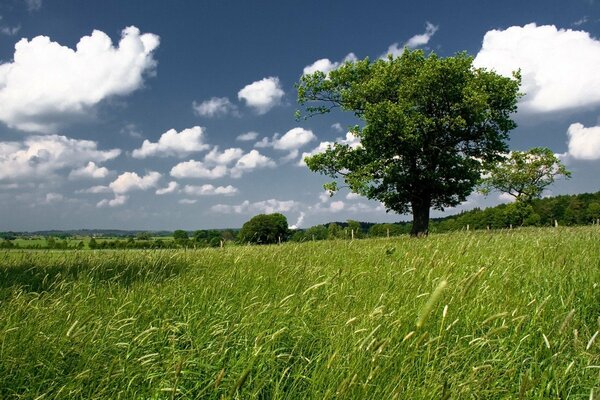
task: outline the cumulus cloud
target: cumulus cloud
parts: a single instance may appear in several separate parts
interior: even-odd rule
[[[75,193],[82,194],[80,193],[87,194],[111,193],[109,192],[113,191],[107,186],[101,185],[97,185],[92,187],[75,191]]]
[[[193,152],[202,151],[208,149],[209,145],[204,143],[204,128],[195,125],[194,127],[185,129],[178,133],[175,129],[171,129],[161,135],[158,142],[151,142],[148,140],[144,140],[142,145],[139,149],[135,149],[132,153],[133,158],[145,158],[151,156],[183,156]]]
[[[226,97],[213,97],[200,103],[194,101],[192,105],[195,114],[200,116],[207,117],[215,117],[224,116],[230,114],[237,115],[237,107]]]
[[[241,177],[245,173],[256,169],[267,168],[272,168],[276,166],[275,162],[268,157],[261,154],[256,150],[252,150],[248,153],[247,153],[238,160],[235,165],[230,171],[232,178],[237,178]]]
[[[218,146],[215,146],[204,158],[204,162],[208,164],[219,165],[228,165],[236,160],[240,159],[244,153],[242,149],[238,148],[229,148],[223,151],[224,152],[219,152]]]
[[[185,198],[178,201],[179,204],[184,204],[188,205],[195,204],[197,201],[197,199],[189,199]]]
[[[387,57],[388,53],[396,57],[402,54],[404,47],[415,48],[427,45],[433,36],[437,31],[439,27],[427,21],[425,27],[425,33],[415,35],[408,39],[405,43],[401,45],[396,42],[389,46],[387,52],[381,57]]]
[[[281,87],[280,82],[278,77],[268,77],[245,86],[238,93],[238,99],[245,101],[246,105],[252,108],[260,115],[264,114],[280,103],[285,93]]]
[[[109,184],[109,187],[117,194],[123,194],[135,190],[146,190],[157,186],[157,184],[161,177],[160,173],[152,171],[141,177],[135,172],[125,172],[118,176],[114,181]]]
[[[260,148],[272,147],[278,150],[289,151],[289,154],[283,159],[288,160],[296,158],[300,148],[316,139],[316,137],[311,130],[308,130],[298,127],[291,129],[282,136],[280,138],[279,134],[274,134],[271,140],[265,136],[262,140],[255,143],[253,147]]]
[[[482,46],[474,61],[474,66],[492,69],[505,76],[511,76],[512,72],[521,69],[522,77],[522,90],[526,95],[521,99],[520,110],[535,113],[547,113],[581,108],[600,104],[600,74],[598,70],[600,63],[600,41],[591,37],[588,32],[568,29],[558,29],[553,25],[538,26],[534,23],[523,26],[513,26],[505,30],[491,30],[485,34]]]
[[[343,128],[341,124],[339,122],[331,125],[331,128],[337,132],[339,133],[343,132]]]
[[[47,178],[58,171],[67,168],[78,168],[90,162],[99,163],[115,158],[122,152],[118,149],[102,151],[97,149],[97,143],[93,141],[73,139],[57,135],[49,135],[47,136],[30,136],[22,142],[0,142],[0,179],[32,179]]]
[[[200,196],[221,195],[230,196],[236,194],[239,190],[231,185],[225,186],[218,186],[216,187],[210,184],[205,184],[200,186],[186,185],[183,189],[183,193],[194,196]]]
[[[64,196],[62,194],[58,193],[51,192],[46,194],[44,202],[46,204],[56,203],[60,202],[64,200]]]
[[[176,191],[179,185],[176,181],[170,181],[167,186],[167,187],[157,189],[155,193],[158,195],[162,195],[172,193]]]
[[[354,149],[360,146],[360,139],[351,132],[347,132],[345,137],[337,138],[335,142],[325,141],[321,142],[318,146],[309,152],[303,152],[298,163],[299,166],[306,166],[304,160],[306,157],[325,152],[325,151],[331,147],[336,143],[343,145],[347,145]]]
[[[567,133],[569,139],[568,146],[568,156],[578,159],[587,160],[593,160],[600,159],[600,126],[586,127],[580,123],[574,123],[569,126]]]
[[[21,130],[48,133],[55,133],[67,117],[86,114],[92,107],[111,96],[126,95],[142,87],[145,75],[153,72],[156,65],[152,52],[159,44],[159,37],[151,33],[141,34],[138,28],[131,26],[123,30],[118,47],[114,47],[111,39],[103,32],[96,30],[89,36],[82,37],[74,50],[51,40],[45,36],[38,36],[30,40],[23,38],[15,46],[14,61],[0,64],[0,120],[10,126]]]
[[[353,192],[350,192],[346,195],[346,199],[349,200],[355,200],[360,198],[362,197],[358,194]]]
[[[237,141],[251,141],[255,140],[258,136],[258,134],[259,133],[250,131],[239,135],[236,138]]]
[[[170,172],[170,175],[176,178],[197,178],[216,179],[221,178],[227,175],[228,170],[226,166],[220,165],[210,168],[201,161],[189,160],[178,164],[173,167]]]
[[[72,170],[69,175],[69,179],[100,179],[105,178],[110,175],[110,171],[105,167],[100,167],[94,162],[90,161],[87,165],[77,169]]]
[[[241,214],[248,214],[265,213],[267,214],[279,212],[279,213],[288,212],[298,208],[301,204],[293,200],[282,201],[275,199],[270,199],[268,200],[260,201],[251,203],[251,202],[247,200],[238,205],[234,205],[218,204],[211,207],[212,212],[230,214],[232,213]]]
[[[96,205],[98,208],[107,207],[115,207],[124,205],[127,201],[129,196],[116,194],[114,198],[112,199],[104,199],[98,202]]]
[[[353,62],[357,61],[357,57],[354,53],[350,53],[345,56],[343,60],[339,62],[332,62],[329,58],[324,58],[317,60],[313,63],[304,67],[303,71],[303,75],[309,75],[313,73],[318,71],[323,72],[326,76],[331,71],[337,69],[341,65],[346,62]]]

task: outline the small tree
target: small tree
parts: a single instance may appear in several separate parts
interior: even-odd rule
[[[532,200],[540,197],[545,189],[561,176],[568,178],[572,175],[549,148],[538,147],[525,151],[514,151],[504,160],[490,167],[489,175],[482,180],[479,190],[487,196],[493,189],[514,197],[516,201],[525,204],[530,204]]]
[[[189,239],[187,231],[183,230],[175,230],[173,234],[173,237],[175,241],[185,241]]]
[[[288,223],[286,217],[279,213],[274,213],[272,214],[260,214],[253,217],[243,225],[239,233],[239,240],[244,243],[265,244],[269,244],[276,243],[287,240],[288,232]]]

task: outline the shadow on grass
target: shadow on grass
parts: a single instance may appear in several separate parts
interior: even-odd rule
[[[119,285],[128,287],[137,282],[146,282],[157,283],[176,276],[187,270],[188,265],[180,260],[164,257],[149,258],[143,257],[121,257],[109,254],[105,255],[99,254],[94,257],[88,255],[83,257],[72,257],[65,259],[54,257],[52,253],[47,253],[49,257],[44,257],[39,254],[32,256],[23,255],[8,262],[0,262],[0,301],[5,299],[16,289],[27,292],[34,292],[39,293],[52,291],[62,287],[76,283],[86,283],[92,285]]]

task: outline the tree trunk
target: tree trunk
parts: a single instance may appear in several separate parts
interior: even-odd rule
[[[429,220],[430,212],[430,207],[431,205],[429,199],[418,198],[411,202],[413,217],[413,222],[411,231],[410,235],[414,237],[420,237],[428,235]]]

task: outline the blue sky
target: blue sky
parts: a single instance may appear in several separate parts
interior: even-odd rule
[[[547,194],[600,191],[600,5],[594,0],[548,1],[462,1],[459,6],[446,1],[395,2],[252,1],[199,1],[195,2],[4,0],[0,4],[0,202],[0,230],[95,228],[147,229],[197,229],[239,227],[255,213],[283,212],[290,223],[303,227],[335,220],[394,221],[411,217],[387,214],[380,204],[341,191],[331,198],[323,194],[324,179],[301,166],[301,157],[337,140],[353,141],[346,129],[357,122],[348,114],[338,113],[295,122],[296,98],[294,84],[305,71],[328,70],[348,59],[369,57],[373,59],[408,46],[448,56],[464,50],[476,57],[476,64],[507,74],[518,67],[523,71],[525,95],[516,117],[519,127],[511,133],[510,148],[522,150],[535,146],[550,146],[573,171],[573,179],[556,183]],[[447,213],[506,201],[497,194],[485,197],[474,194],[462,205]]]

